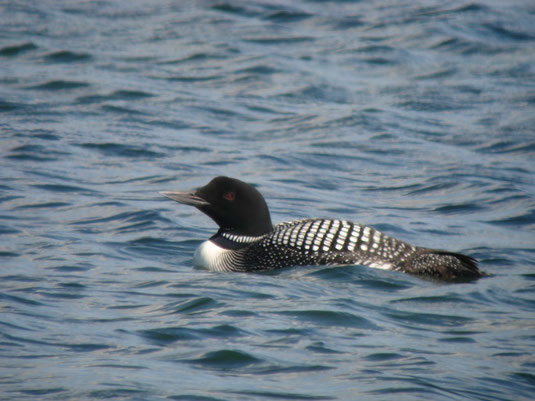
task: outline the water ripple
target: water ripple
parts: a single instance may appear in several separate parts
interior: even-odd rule
[[[5,46],[0,48],[0,56],[8,57],[12,57],[17,56],[26,52],[34,50],[38,48],[38,46],[31,42],[26,42],[21,44],[15,45],[11,45]]]
[[[250,354],[242,351],[230,350],[220,350],[218,351],[208,352],[197,358],[184,361],[201,367],[224,370],[229,369],[234,370],[244,368],[254,364],[260,363],[262,361]]]
[[[304,311],[281,311],[280,314],[294,317],[301,321],[312,323],[319,326],[329,326],[348,327],[374,330],[378,328],[368,320],[362,317],[346,312],[319,310],[306,310]]]
[[[28,89],[33,89],[47,91],[59,91],[76,89],[85,88],[90,86],[90,84],[86,82],[66,80],[51,80],[40,84],[28,87]]]
[[[86,62],[91,61],[91,55],[86,53],[79,53],[67,50],[60,51],[56,51],[48,54],[44,56],[44,59],[49,62],[56,63],[69,63]]]
[[[230,325],[215,326],[217,327],[197,329],[182,327],[166,327],[141,331],[139,334],[153,344],[163,346],[179,341],[201,340],[209,338],[231,338],[243,336],[243,333],[237,328]]]
[[[97,151],[108,156],[115,156],[131,158],[156,158],[161,157],[165,154],[148,149],[149,146],[138,146],[113,143],[82,143],[77,146],[87,149]],[[123,111],[126,109],[120,109]]]

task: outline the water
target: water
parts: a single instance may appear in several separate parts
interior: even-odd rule
[[[116,399],[129,400],[532,400],[535,394],[535,184],[535,9],[532,1],[375,2],[282,1],[244,2],[117,1],[113,2],[23,1],[0,2],[1,251],[0,288],[0,398],[8,400]],[[448,285],[359,266],[294,268],[263,274],[217,274],[192,268],[192,256],[199,243],[215,231],[214,224],[198,211],[161,198],[157,191],[194,188],[223,173],[256,184],[268,201],[274,222],[305,217],[341,218],[368,224],[414,244],[468,253],[480,259],[482,269],[493,276],[471,283]]]

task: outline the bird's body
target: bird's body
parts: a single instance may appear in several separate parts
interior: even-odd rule
[[[201,244],[195,255],[195,263],[214,271],[234,271],[245,272],[267,270],[291,266],[314,265],[344,265],[353,264],[388,270],[397,270],[416,275],[445,280],[471,279],[481,276],[476,260],[466,255],[414,246],[386,235],[375,229],[344,220],[318,219],[298,220],[272,225],[267,206],[263,197],[255,188],[241,181],[225,177],[217,177],[207,185],[191,192],[175,191],[162,194],[181,203],[195,206],[216,221],[220,228],[216,235]]]

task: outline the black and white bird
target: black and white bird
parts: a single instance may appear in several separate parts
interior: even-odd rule
[[[192,191],[167,191],[160,194],[180,203],[194,206],[214,220],[219,226],[218,232],[199,247],[195,254],[195,264],[218,272],[249,272],[304,265],[362,265],[380,269],[402,271],[410,274],[450,281],[474,279],[485,275],[478,268],[476,259],[462,254],[414,246],[388,236],[375,229],[344,220],[313,218],[272,224],[268,207],[262,195],[252,186],[237,179],[220,176],[213,179],[206,185]]]

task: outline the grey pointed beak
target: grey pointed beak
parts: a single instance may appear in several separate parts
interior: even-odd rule
[[[196,195],[195,191],[163,191],[158,193],[180,203],[197,207],[209,205],[207,201],[197,195]]]

